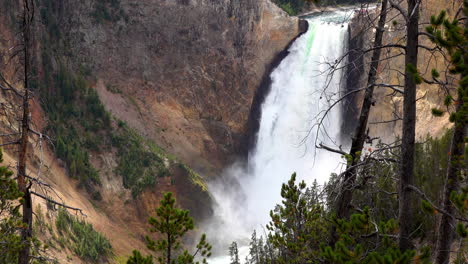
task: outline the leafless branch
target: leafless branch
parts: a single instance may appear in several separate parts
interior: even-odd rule
[[[79,212],[81,214],[86,216],[82,211],[82,209],[74,207],[69,206],[63,203],[58,202],[52,199],[41,194],[37,193],[33,191],[30,192],[30,193],[39,197],[45,200],[50,203],[72,210]]]
[[[14,142],[9,142],[0,144],[0,147],[11,145],[14,145],[19,144],[19,141],[12,141]]]
[[[439,212],[452,218],[455,219],[460,220],[458,221],[468,222],[468,218],[460,217],[455,216],[449,213],[437,206],[429,199],[425,193],[415,186],[413,185],[408,185],[407,188],[415,192],[419,195],[425,200],[435,209]]]
[[[340,149],[338,150],[327,146],[322,144],[321,142],[318,147],[317,145],[316,148],[320,149],[324,149],[331,152],[337,153],[343,155],[347,155],[347,153]]]
[[[402,15],[406,22],[408,22],[409,19],[408,18],[407,14],[404,10],[400,5],[401,4],[394,2],[396,1],[390,0],[389,1],[390,5],[393,9],[394,8],[399,11],[400,14]]]

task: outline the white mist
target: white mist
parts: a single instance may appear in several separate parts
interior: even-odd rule
[[[229,264],[228,248],[231,241],[236,241],[240,247],[241,258],[242,262],[248,252],[248,243],[253,230],[256,229],[258,235],[264,235],[263,227],[269,222],[269,213],[281,199],[280,193],[281,185],[289,179],[292,173],[296,172],[299,180],[304,180],[309,184],[315,180],[322,184],[327,181],[331,173],[337,171],[341,159],[339,155],[316,149],[315,145],[321,142],[332,146],[339,145],[341,120],[340,107],[335,107],[324,121],[322,130],[317,133],[317,118],[339,97],[342,78],[341,70],[335,71],[333,75],[329,75],[330,65],[326,62],[334,62],[342,56],[346,50],[348,23],[353,11],[339,11],[308,18],[309,30],[296,40],[289,49],[289,54],[271,74],[272,83],[270,91],[262,105],[261,119],[255,147],[249,156],[248,164],[235,164],[226,170],[223,180],[210,184],[210,190],[216,202],[214,219],[204,227],[210,240],[223,256],[212,258],[209,262],[213,264]]]

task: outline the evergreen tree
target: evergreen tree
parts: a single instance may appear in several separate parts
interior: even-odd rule
[[[270,232],[268,240],[277,251],[276,263],[314,263],[312,260],[316,254],[320,244],[323,240],[327,233],[327,225],[323,216],[323,207],[318,201],[317,190],[311,189],[306,189],[306,185],[303,181],[296,186],[296,175],[294,172],[287,184],[283,184],[281,192],[282,199],[282,204],[277,206],[274,211],[270,211],[271,221],[266,227]]]
[[[19,211],[20,207],[16,203],[23,194],[19,190],[18,185],[13,177],[13,172],[3,165],[0,168],[0,253],[0,263],[17,263],[19,253],[23,247],[21,242],[21,238],[19,234],[19,230],[24,227],[21,220],[21,216]],[[0,149],[0,162],[3,162],[3,155]]]
[[[237,243],[236,242],[232,242],[231,246],[229,248],[229,252],[231,260],[230,264],[240,264],[238,249]]]
[[[429,254],[427,249],[423,249],[420,255],[416,255],[416,251],[412,250],[401,252],[394,240],[390,238],[398,228],[394,219],[383,221],[378,224],[373,221],[370,215],[370,211],[367,206],[362,213],[353,214],[348,221],[334,217],[333,224],[336,228],[339,235],[338,241],[333,246],[326,246],[322,243],[320,256],[326,263],[343,264],[387,263],[409,264],[414,263],[416,259],[418,263],[429,263]]]
[[[206,236],[204,233],[202,236],[196,247],[196,252],[193,254],[189,254],[188,251],[183,249],[181,243],[182,237],[189,231],[194,229],[194,223],[193,218],[189,216],[189,211],[177,208],[175,205],[176,201],[172,194],[169,192],[164,194],[163,198],[160,202],[160,206],[156,210],[156,217],[149,217],[149,224],[151,225],[150,232],[155,232],[160,234],[161,239],[157,240],[153,240],[148,236],[145,237],[147,246],[150,250],[162,254],[157,259],[160,264],[185,264],[200,263],[195,261],[195,257],[199,254],[202,259],[202,263],[207,263],[205,259],[211,256],[211,246],[206,240]]]
[[[468,192],[466,172],[466,154],[468,154],[466,131],[466,126],[468,122],[468,54],[467,50],[468,42],[468,1],[465,0],[462,8],[457,12],[457,16],[461,14],[462,17],[456,17],[453,20],[446,17],[447,12],[443,11],[437,16],[431,16],[431,25],[426,28],[428,34],[431,41],[441,48],[445,49],[449,55],[449,61],[450,65],[449,72],[455,76],[460,77],[456,91],[456,96],[454,97],[449,93],[446,94],[445,104],[447,108],[455,104],[454,110],[450,116],[450,121],[454,123],[454,127],[449,154],[449,161],[446,175],[442,209],[444,213],[441,217],[438,229],[438,234],[436,243],[435,260],[436,264],[444,264],[449,263],[451,247],[454,235],[454,227],[456,224],[453,214],[457,213],[455,209],[458,208],[458,213],[466,215],[466,211],[468,202]],[[468,225],[458,222],[457,229],[458,234],[466,239],[468,235]],[[435,83],[439,84],[446,90],[451,87],[445,87],[445,81],[440,80],[440,75],[435,68],[432,72],[432,78]],[[439,109],[433,109],[433,115],[440,116],[444,113]]]
[[[134,249],[133,254],[127,261],[127,264],[153,264],[152,256],[143,257],[139,251]]]
[[[250,258],[250,263],[252,263],[259,264],[260,262],[259,250],[258,246],[258,242],[256,232],[256,230],[255,229],[253,233],[252,233],[249,250]]]

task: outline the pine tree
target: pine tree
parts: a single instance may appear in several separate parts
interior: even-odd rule
[[[463,14],[462,18],[457,17],[452,20],[446,17],[446,11],[441,11],[439,15],[431,17],[431,25],[426,28],[428,34],[431,41],[441,48],[445,49],[450,57],[450,73],[461,78],[458,82],[457,96],[454,99],[451,94],[447,94],[444,104],[448,107],[455,103],[455,111],[451,113],[450,120],[454,125],[453,133],[449,155],[449,161],[446,176],[442,207],[445,212],[441,217],[438,229],[438,234],[436,244],[435,259],[435,263],[440,264],[445,264],[449,262],[452,241],[453,241],[455,221],[454,216],[456,206],[460,212],[466,215],[468,200],[468,188],[466,184],[466,158],[464,155],[468,154],[466,144],[468,141],[466,137],[466,126],[468,122],[468,54],[467,50],[468,42],[468,1],[465,0],[463,8],[456,14]],[[468,236],[468,225],[458,222],[457,229],[458,234],[466,239]],[[434,82],[444,86],[444,82],[440,80],[440,74],[434,69],[431,74]],[[433,109],[433,114],[440,117],[444,112],[438,109]]]
[[[313,256],[316,255],[319,246],[327,232],[327,225],[322,215],[323,209],[321,205],[314,200],[317,196],[312,188],[309,192],[304,181],[296,185],[296,174],[294,173],[288,183],[282,185],[281,195],[283,199],[282,204],[277,206],[275,210],[270,212],[271,222],[266,226],[270,233],[268,239],[271,244],[279,252],[275,263],[312,263]]]
[[[193,218],[189,216],[189,211],[177,208],[176,206],[176,201],[171,192],[169,192],[164,194],[163,198],[160,202],[160,206],[156,210],[156,217],[150,217],[148,221],[151,226],[152,227],[148,230],[153,233],[155,232],[160,234],[161,239],[157,240],[153,240],[148,236],[145,237],[146,243],[148,248],[153,251],[162,254],[157,259],[160,264],[185,264],[200,263],[195,261],[195,257],[199,254],[202,259],[202,263],[207,263],[205,259],[211,256],[211,246],[206,240],[206,235],[203,234],[196,247],[196,252],[193,254],[189,254],[188,251],[182,248],[181,239],[187,232],[194,229],[194,223]]]
[[[13,177],[13,172],[3,165],[0,168],[0,253],[0,263],[16,263],[18,260],[18,255],[22,248],[21,238],[18,232],[23,226],[19,210],[20,208],[16,205],[16,201],[23,195],[19,190],[18,186]],[[0,149],[0,162],[3,162],[3,155]]]
[[[260,264],[260,258],[259,253],[258,242],[256,232],[256,230],[255,229],[253,233],[252,233],[249,250],[250,254],[250,263]]]
[[[153,264],[152,256],[143,257],[139,251],[135,250],[134,249],[133,254],[127,261],[127,264]]]
[[[412,250],[400,251],[395,242],[389,237],[397,228],[396,222],[392,219],[377,224],[371,219],[369,207],[366,207],[362,213],[353,214],[348,221],[334,217],[333,224],[336,227],[339,238],[337,242],[331,246],[321,245],[320,257],[327,263],[342,264],[380,263],[397,263],[401,264],[422,263],[428,263],[429,258],[429,254],[427,250],[423,250],[420,255],[416,255],[416,251]],[[366,243],[368,239],[370,243]]]
[[[240,264],[239,256],[238,247],[236,242],[232,242],[231,246],[229,248],[229,252],[231,260],[230,264]]]

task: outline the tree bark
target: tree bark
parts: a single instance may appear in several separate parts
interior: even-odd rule
[[[464,122],[456,122],[454,126],[454,130],[451,143],[449,162],[449,168],[448,166],[444,191],[443,202],[443,210],[452,216],[454,212],[454,207],[450,199],[450,194],[454,191],[458,191],[459,181],[459,173],[462,167],[463,161],[461,157],[464,151],[464,137],[466,125]],[[446,214],[442,214],[439,224],[438,231],[438,235],[436,243],[436,251],[435,264],[445,264],[449,263],[450,252],[450,248],[453,240],[455,219],[453,217]],[[459,104],[456,108],[460,109]]]
[[[456,119],[454,123],[454,128],[451,144],[446,179],[445,184],[442,209],[451,215],[454,213],[454,206],[450,199],[450,194],[454,191],[458,191],[460,182],[458,173],[459,174],[463,167],[463,156],[465,147],[464,138],[466,134],[466,117],[461,117],[461,120]],[[450,257],[450,250],[453,239],[455,219],[447,214],[442,214],[438,228],[438,236],[436,241],[435,264],[448,264]],[[464,104],[463,93],[462,91],[468,89],[465,87],[459,87],[458,100],[456,107],[456,113],[460,113]],[[461,75],[461,79],[468,77],[468,70],[465,70]],[[468,55],[465,51],[464,58],[465,64],[468,64]],[[465,29],[468,25],[468,20],[465,20]]]
[[[347,169],[343,176],[344,182],[336,203],[337,218],[348,218],[350,211],[350,205],[353,193],[353,187],[356,177],[356,170],[355,166],[359,159],[358,153],[362,152],[366,137],[366,131],[370,110],[373,103],[373,95],[375,84],[377,77],[377,70],[379,65],[381,53],[381,49],[376,47],[382,47],[382,41],[387,12],[387,0],[384,0],[382,3],[378,25],[376,30],[375,39],[373,47],[376,48],[373,52],[371,62],[365,94],[360,113],[359,122],[355,130],[352,141],[351,148],[349,154],[352,158],[352,162],[348,164]]]
[[[19,147],[18,170],[18,176],[17,180],[20,191],[23,192],[22,216],[22,220],[25,225],[21,233],[21,238],[23,246],[19,255],[18,262],[20,264],[29,264],[30,260],[30,242],[32,235],[32,202],[30,190],[26,176],[27,171],[26,167],[28,150],[29,136],[29,118],[30,114],[29,101],[30,94],[29,89],[30,59],[30,53],[31,43],[30,39],[31,35],[31,24],[33,20],[34,12],[34,4],[28,0],[24,0],[23,5],[23,19],[22,24],[24,64],[24,76],[23,85],[25,91],[22,100],[22,107],[23,109],[21,125],[21,135]]]
[[[416,115],[416,85],[414,74],[409,70],[409,66],[417,67],[418,57],[418,38],[419,4],[419,0],[408,0],[408,7],[407,36],[405,60],[405,84],[403,106],[402,150],[399,190],[399,221],[400,225],[399,236],[399,247],[402,252],[412,248],[412,245],[410,236],[413,223],[412,218],[412,206],[413,200],[411,190],[406,186],[414,184],[414,153],[415,137]]]
[[[168,244],[167,249],[167,254],[166,256],[167,260],[167,264],[171,264],[171,254],[172,244],[171,235],[168,230],[167,235],[167,240]],[[166,216],[166,223],[169,227],[169,223],[170,221],[169,216]]]
[[[170,236],[171,235],[167,234],[168,244],[167,259],[167,264],[170,264],[171,260],[171,248],[172,246],[170,240]]]

